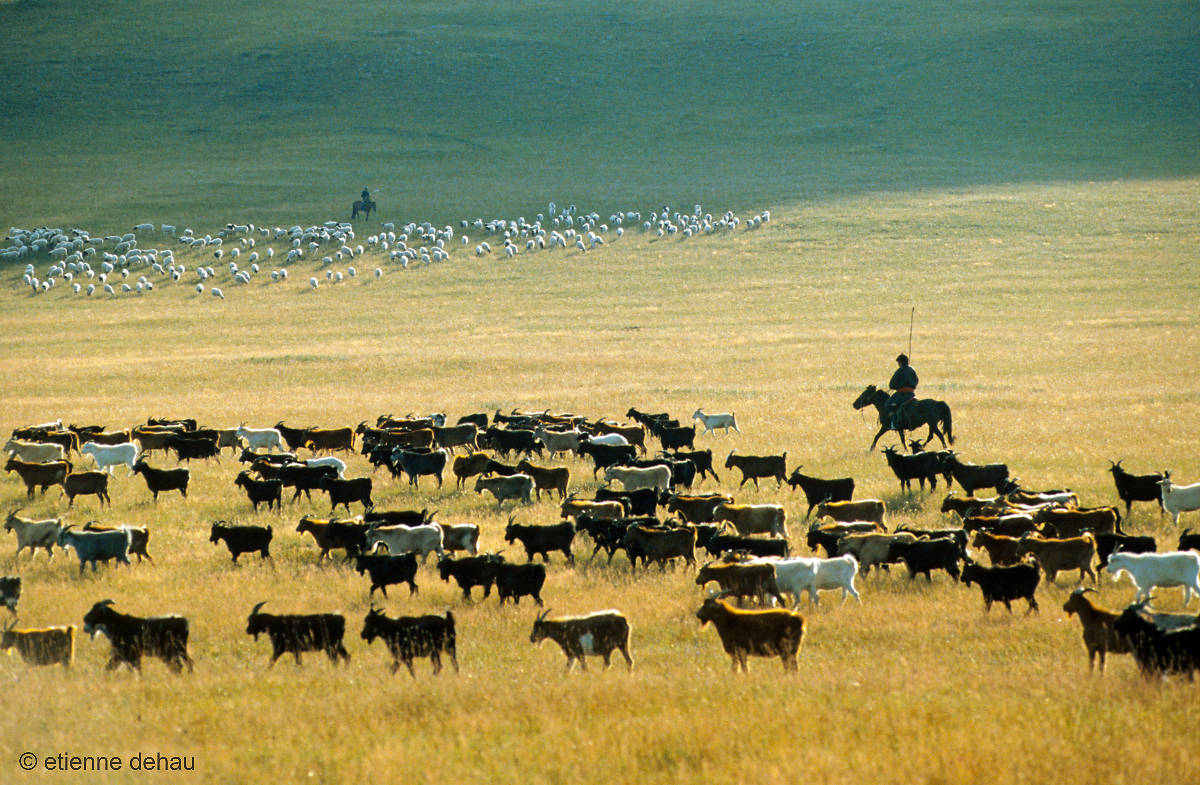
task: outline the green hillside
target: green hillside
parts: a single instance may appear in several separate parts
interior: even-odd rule
[[[1200,20],[1192,3],[977,2],[725,2],[596,4],[577,2],[298,2],[20,0],[0,4],[0,172],[0,225],[73,224],[101,229],[138,219],[208,225],[235,219],[302,222],[342,215],[363,184],[378,188],[383,218],[452,220],[464,215],[534,210],[551,198],[601,210],[666,202],[742,210],[867,191],[1012,182],[1169,177],[1200,171]]]

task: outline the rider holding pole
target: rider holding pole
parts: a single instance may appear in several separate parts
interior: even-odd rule
[[[894,392],[889,398],[885,406],[885,412],[890,420],[890,424],[893,429],[898,429],[898,421],[900,410],[904,404],[915,398],[915,389],[918,384],[918,377],[916,372],[909,364],[909,358],[903,353],[895,358],[899,366],[890,379],[888,386]]]

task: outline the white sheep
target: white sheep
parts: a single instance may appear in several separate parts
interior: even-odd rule
[[[317,289],[319,285],[319,280],[315,277],[311,277],[309,283],[310,287],[313,289]]]
[[[212,296],[220,299],[225,300],[224,295],[221,289],[214,287],[210,290]]]

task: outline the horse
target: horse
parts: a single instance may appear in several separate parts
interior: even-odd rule
[[[364,219],[369,219],[369,215],[372,210],[376,209],[376,204],[374,200],[357,200],[353,202],[352,209],[351,220],[357,219],[359,212],[362,212]]]
[[[890,396],[886,391],[878,389],[873,385],[869,385],[853,402],[854,409],[860,410],[869,405],[874,405],[879,415],[880,429],[876,434],[870,446],[872,452],[883,434],[890,430],[897,430],[902,444],[905,444],[905,431],[916,429],[926,424],[930,430],[925,441],[919,444],[922,448],[936,436],[941,442],[944,449],[954,442],[950,407],[944,402],[932,399],[914,399],[902,405],[899,413],[900,427],[893,428],[890,419],[885,413],[885,405]],[[944,433],[938,428],[939,424],[944,424]]]

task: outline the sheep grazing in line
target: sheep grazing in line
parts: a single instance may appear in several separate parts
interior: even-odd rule
[[[1119,614],[1095,604],[1086,597],[1086,592],[1097,590],[1081,587],[1074,590],[1063,605],[1063,609],[1068,615],[1077,614],[1082,626],[1083,640],[1089,656],[1089,670],[1093,670],[1098,654],[1101,673],[1105,669],[1107,653],[1131,653],[1131,648],[1128,641],[1117,634],[1113,626]]]
[[[797,612],[781,609],[745,610],[736,609],[719,600],[710,598],[706,600],[696,614],[702,627],[710,622],[716,627],[724,649],[731,656],[733,672],[748,672],[747,658],[751,656],[780,657],[785,671],[798,671],[797,658],[805,630],[805,618]]]
[[[560,646],[567,658],[566,670],[570,671],[577,660],[582,670],[587,670],[585,655],[597,655],[602,656],[605,670],[609,667],[612,651],[619,650],[626,660],[628,668],[632,672],[634,663],[629,650],[630,626],[624,615],[615,610],[601,611],[582,616],[569,616],[556,619],[548,619],[549,609],[536,617],[530,636],[531,644],[539,645],[548,638]]]

